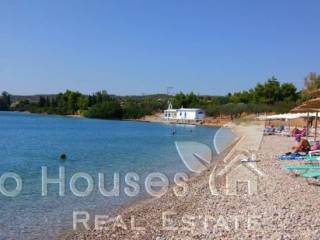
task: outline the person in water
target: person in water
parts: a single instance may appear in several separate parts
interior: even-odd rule
[[[297,143],[297,145],[293,147],[292,148],[295,153],[302,152],[306,152],[310,151],[310,144],[307,139],[302,138],[301,135],[297,135],[295,139],[296,139]]]

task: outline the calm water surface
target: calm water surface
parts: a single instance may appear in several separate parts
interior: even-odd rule
[[[78,119],[55,116],[48,116],[20,113],[0,112],[0,174],[7,172],[14,172],[21,176],[23,183],[23,190],[17,197],[9,198],[0,194],[0,239],[53,239],[64,231],[72,228],[72,213],[79,210],[99,214],[110,214],[123,205],[144,195],[144,179],[150,172],[160,172],[168,176],[171,183],[175,172],[188,172],[180,159],[175,147],[174,141],[196,141],[212,145],[213,137],[218,128],[199,127],[179,125],[154,124],[124,121],[112,121],[85,119]],[[69,181],[72,175],[78,172],[84,172],[90,174],[95,182],[94,192],[87,197],[75,197],[69,189]],[[41,196],[41,166],[47,166],[49,178],[59,178],[59,166],[65,167],[66,175],[66,192],[64,197],[59,196],[58,184],[50,185],[48,189],[48,197]],[[112,189],[113,183],[113,173],[120,173],[120,197],[103,197],[98,190],[98,173],[104,173],[106,177],[106,188]],[[139,174],[140,178],[141,193],[136,197],[127,197],[123,191],[124,177],[127,172],[135,172]],[[60,153],[66,153],[69,158],[65,161],[58,160]],[[86,186],[85,181],[79,180],[77,186],[82,191]],[[13,181],[8,180],[5,186],[12,189],[16,186]],[[176,136],[171,134],[173,127],[177,132]]]

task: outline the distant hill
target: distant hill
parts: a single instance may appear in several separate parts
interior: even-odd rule
[[[48,98],[50,99],[55,97],[59,94],[39,94],[35,95],[10,95],[12,104],[22,100],[28,100],[31,102],[38,102],[41,96],[42,97]],[[147,95],[127,95],[123,96],[115,95],[109,95],[121,101],[124,101],[129,98],[139,100],[146,98],[157,99],[166,99],[168,95],[164,94],[151,94]]]
[[[56,96],[56,94],[41,94],[39,95],[10,95],[11,101],[13,103],[15,103],[22,100],[29,100],[31,102],[38,102],[41,96],[47,98],[45,97],[52,98]]]

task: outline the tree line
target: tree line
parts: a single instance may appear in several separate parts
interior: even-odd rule
[[[184,94],[181,92],[173,97],[172,101],[175,108],[182,107],[199,107],[206,110],[207,115],[216,117],[223,115],[229,115],[232,119],[240,116],[244,113],[262,113],[267,112],[284,113],[289,111],[296,106],[309,98],[309,93],[320,88],[320,76],[315,73],[310,73],[304,80],[304,88],[299,92],[293,83],[280,83],[278,79],[273,76],[263,83],[259,83],[252,89],[227,94],[226,96],[197,96],[192,92],[188,94]]]
[[[164,110],[167,106],[169,99],[172,103],[174,108],[178,108],[183,107],[188,108],[192,107],[203,108],[209,116],[215,116],[228,115],[232,118],[238,117],[245,113],[254,113],[271,112],[282,113],[290,111],[295,106],[309,98],[308,93],[320,88],[320,76],[315,73],[310,73],[304,80],[305,88],[299,92],[293,83],[280,83],[278,79],[272,77],[263,83],[259,83],[254,87],[248,90],[228,94],[224,96],[199,96],[192,92],[187,94],[181,92],[173,96],[162,94],[142,96],[125,96],[125,97],[109,95],[106,91],[102,91],[89,95],[85,95],[79,92],[67,90],[63,93],[47,96],[40,96],[37,102],[24,99],[12,103],[10,94],[4,91],[0,99],[0,110],[28,111],[34,113],[41,113],[65,115],[80,115],[91,118],[114,119],[135,119]]]
[[[25,99],[20,100],[15,103],[11,103],[10,101],[6,101],[5,107],[1,108],[0,110],[25,111],[33,113],[41,113],[63,115],[81,115],[90,118],[113,119],[136,119],[153,113],[159,111],[165,107],[165,100],[162,98],[157,98],[156,96],[138,97],[130,96],[132,97],[121,97],[109,95],[106,91],[100,91],[90,95],[81,94],[80,92],[68,90],[53,96],[39,96],[39,100],[36,102]],[[2,103],[7,95],[3,94],[0,98],[0,103]]]

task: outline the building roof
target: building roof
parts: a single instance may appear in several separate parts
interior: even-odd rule
[[[202,111],[202,109],[196,108],[179,108],[181,109],[177,109],[177,111]]]
[[[178,110],[176,109],[167,109],[163,111],[170,112],[176,112]]]
[[[204,111],[202,109],[196,108],[185,108],[175,109],[169,108],[163,111],[167,111],[169,112],[172,111],[170,112],[181,111]]]

